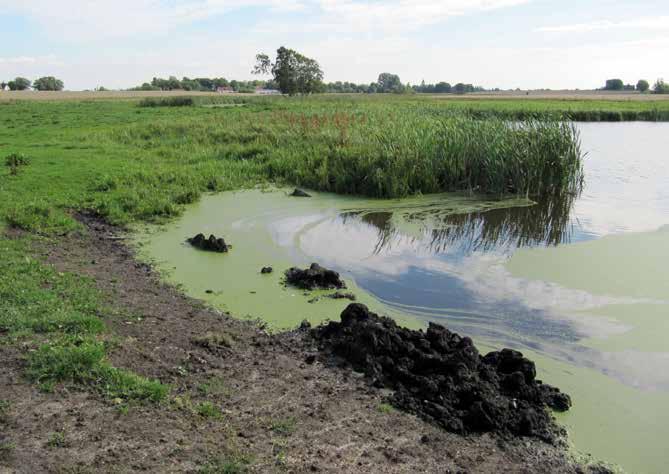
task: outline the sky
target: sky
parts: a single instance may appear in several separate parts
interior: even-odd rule
[[[272,53],[282,45],[319,60],[326,81],[374,82],[381,72],[397,73],[405,83],[465,82],[489,88],[556,89],[590,89],[602,87],[607,78],[619,78],[634,85],[641,77],[652,83],[661,76],[669,79],[669,14],[665,0],[385,0],[19,0],[0,0],[0,80],[10,80],[19,75],[31,79],[50,74],[62,79],[69,90],[133,87],[156,76],[221,77],[242,80],[255,78],[250,74],[257,52]]]

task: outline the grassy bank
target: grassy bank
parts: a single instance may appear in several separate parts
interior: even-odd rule
[[[110,313],[111,309],[102,304],[100,296],[91,281],[76,275],[60,272],[30,256],[30,239],[4,239],[0,240],[2,255],[0,263],[0,332],[3,336],[2,342],[22,341],[32,347],[27,358],[26,375],[44,391],[52,391],[57,384],[76,384],[85,386],[118,403],[144,401],[159,402],[165,399],[169,388],[157,382],[151,381],[124,370],[112,367],[105,359],[108,346],[114,344],[112,339],[106,332],[101,316]]]
[[[13,226],[42,233],[65,233],[77,227],[65,211],[72,209],[90,208],[117,225],[136,220],[151,220],[176,216],[183,205],[195,201],[203,192],[228,190],[270,181],[295,184],[326,191],[361,194],[376,197],[399,197],[412,194],[462,190],[494,194],[546,195],[574,187],[580,178],[580,156],[576,132],[564,122],[531,119],[521,122],[508,122],[498,118],[475,119],[455,105],[432,101],[325,97],[305,99],[229,99],[224,102],[190,105],[179,99],[177,107],[111,101],[38,103],[22,102],[1,105],[0,154],[21,153],[29,162],[13,171],[7,166],[0,193],[0,215]]]

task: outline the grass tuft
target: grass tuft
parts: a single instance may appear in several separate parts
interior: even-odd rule
[[[168,387],[156,381],[151,381],[130,372],[110,366],[105,360],[106,351],[103,343],[87,338],[76,338],[43,345],[29,356],[27,374],[32,379],[40,383],[54,383],[69,382],[91,387],[109,399],[120,399],[126,401],[144,401],[157,403],[163,401],[167,396],[169,391]]]
[[[199,474],[243,474],[249,471],[249,467],[251,463],[250,458],[243,456],[232,456],[234,457],[217,458],[210,461],[204,466],[199,469]]]

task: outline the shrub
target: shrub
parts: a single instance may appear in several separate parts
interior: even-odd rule
[[[159,98],[160,99],[152,98],[146,98],[139,102],[138,107],[182,107],[193,106],[195,102],[192,97],[186,97],[179,96],[175,97]]]
[[[11,175],[17,175],[20,168],[29,165],[30,161],[25,155],[21,154],[14,153],[9,155],[5,159],[5,164],[9,169]]]

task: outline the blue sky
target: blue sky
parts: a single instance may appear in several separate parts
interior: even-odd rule
[[[398,73],[404,82],[467,82],[490,87],[513,88],[599,88],[607,77],[619,77],[628,82],[669,76],[669,14],[665,1],[485,0],[165,0],[21,0],[0,0],[0,80],[24,76],[32,79],[44,75],[55,75],[63,79],[70,90],[98,87],[121,88],[133,86],[157,76],[219,76],[249,80],[256,52],[271,53],[283,44],[319,60],[328,81],[345,80],[370,83],[382,72]]]

